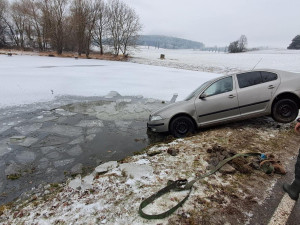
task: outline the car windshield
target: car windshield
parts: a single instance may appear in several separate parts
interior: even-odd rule
[[[187,101],[191,99],[197,95],[206,87],[209,82],[210,81],[208,81],[204,83],[196,89],[183,100],[186,101]]]

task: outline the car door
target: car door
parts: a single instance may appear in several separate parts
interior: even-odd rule
[[[229,77],[222,78],[216,81],[206,88],[200,96],[196,97],[195,102],[195,107],[196,109],[198,122],[200,126],[203,125],[220,122],[223,121],[233,119],[240,116],[240,113],[238,107],[238,102],[236,90],[236,85],[234,81],[232,76],[227,76]]]
[[[269,72],[263,71],[251,71],[253,72],[242,73],[236,75],[238,85],[237,90],[239,105],[241,116],[245,116],[255,114],[264,114],[270,104],[270,102],[280,83],[280,80],[277,74]]]

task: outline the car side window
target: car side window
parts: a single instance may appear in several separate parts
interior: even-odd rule
[[[270,72],[261,71],[262,80],[263,82],[267,82],[277,80],[278,77],[277,74]]]
[[[206,94],[206,96],[211,96],[219,94],[228,92],[233,90],[233,81],[231,76],[230,76],[217,81],[211,85],[205,90],[204,94]]]
[[[259,71],[253,71],[255,72],[251,72],[239,74],[237,75],[238,83],[240,88],[243,88],[255,85],[262,83],[262,79],[261,75]]]

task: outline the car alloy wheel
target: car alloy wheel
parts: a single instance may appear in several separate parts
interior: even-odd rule
[[[179,116],[172,120],[170,126],[170,130],[173,136],[176,137],[184,137],[189,133],[193,133],[195,129],[194,126],[193,122],[189,117],[183,116]]]
[[[275,121],[283,123],[287,123],[291,122],[295,120],[298,114],[299,110],[297,105],[293,100],[289,99],[282,99],[277,102],[274,105],[272,109],[272,116]]]

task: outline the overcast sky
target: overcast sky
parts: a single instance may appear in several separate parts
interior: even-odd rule
[[[143,34],[153,34],[168,35],[202,42],[207,46],[224,46],[239,38],[241,34],[245,34],[248,39],[248,47],[268,46],[273,47],[281,47],[286,48],[297,34],[300,34],[300,0],[123,0],[130,6],[135,9],[140,18],[143,25]]]

